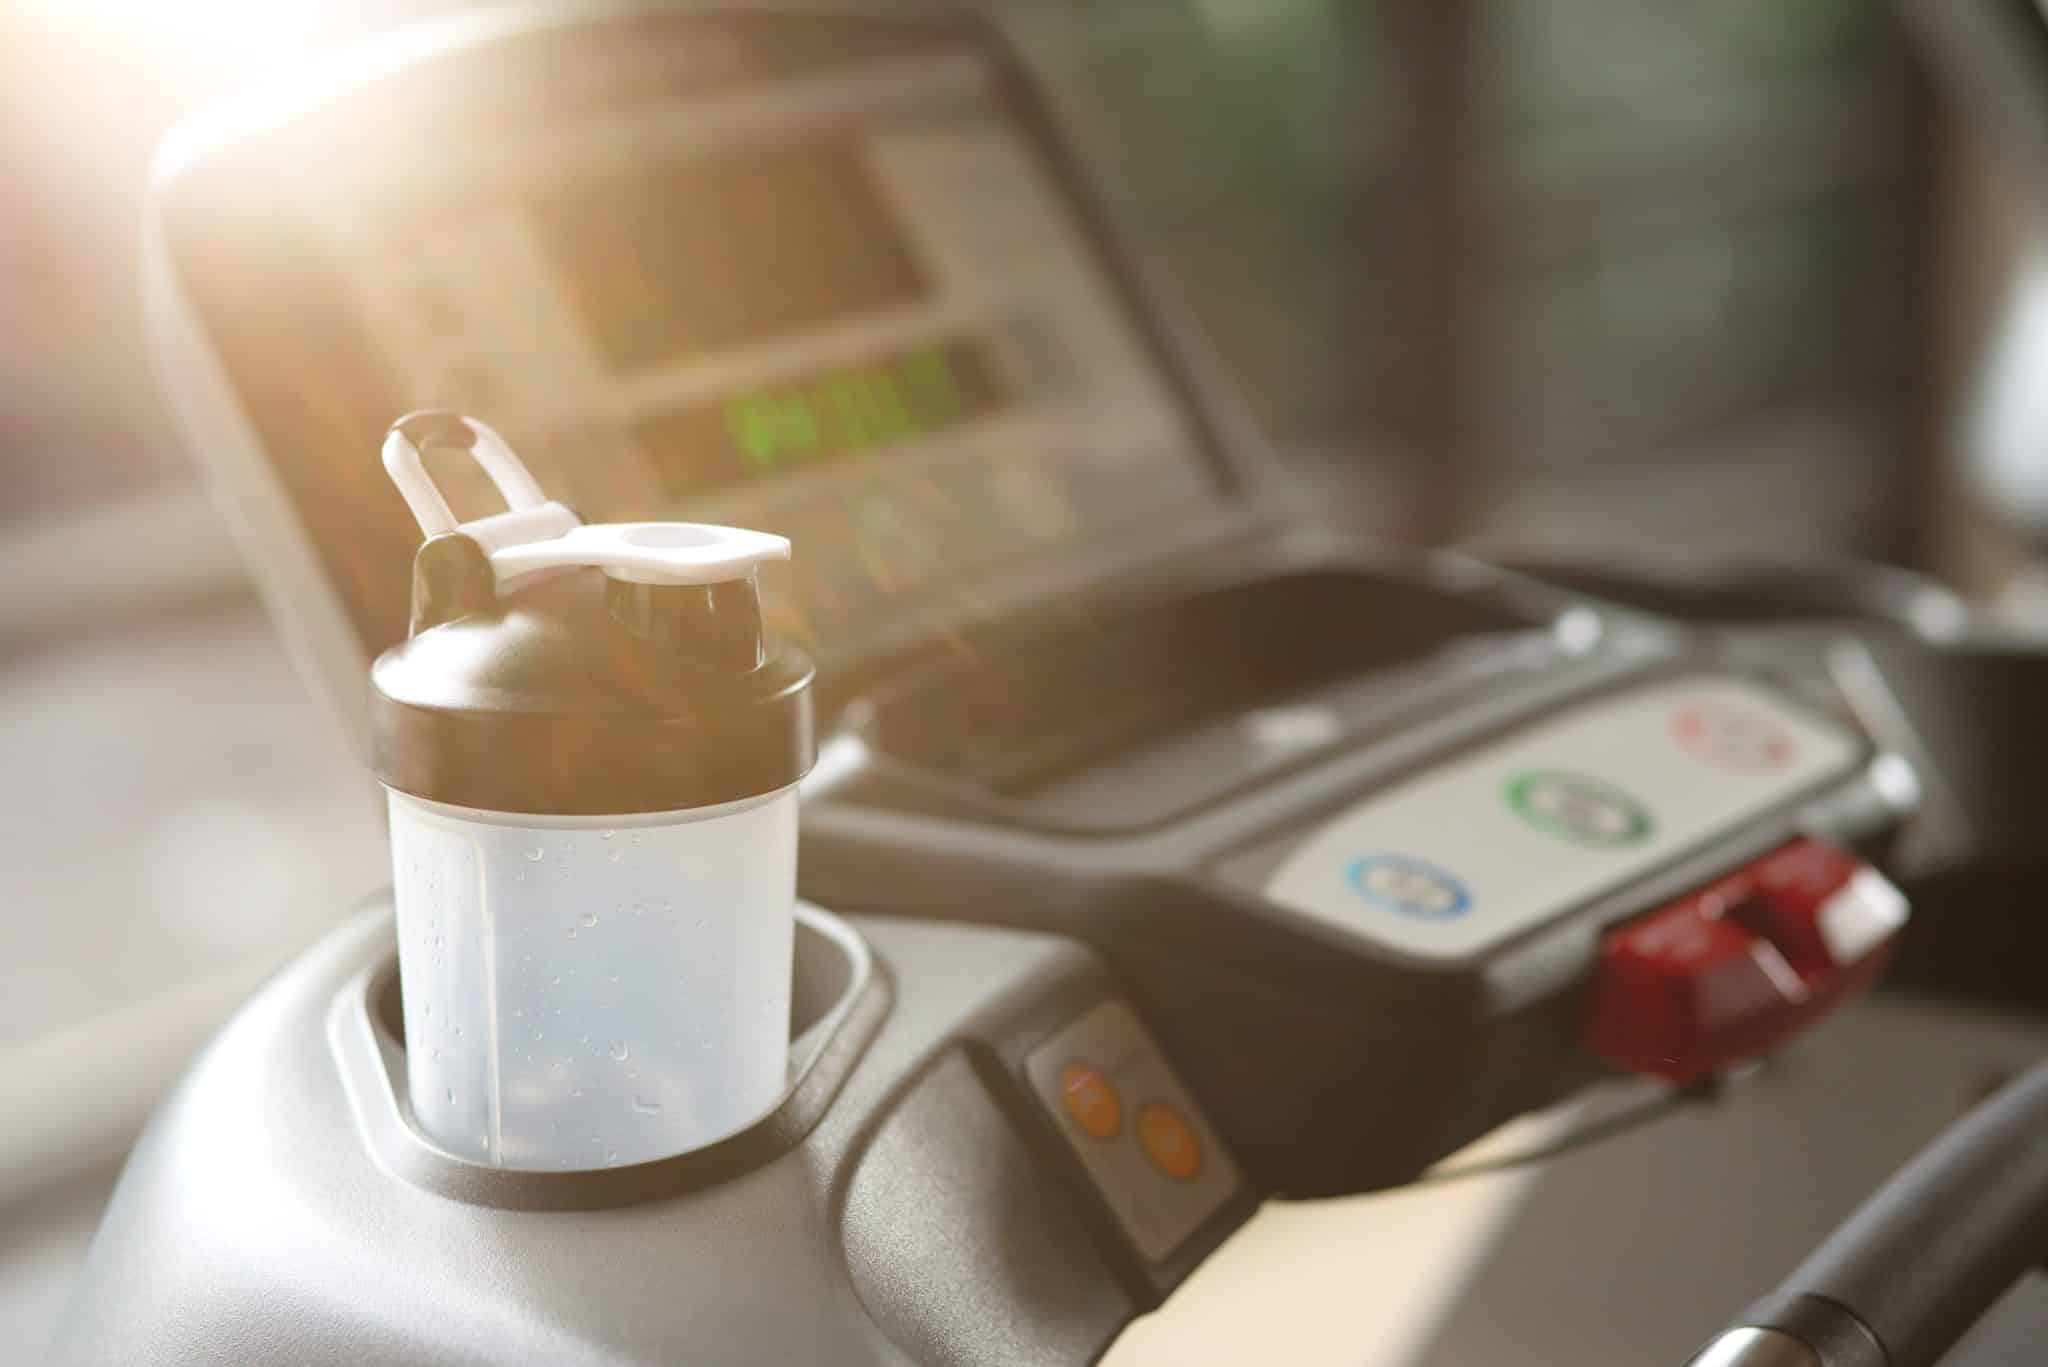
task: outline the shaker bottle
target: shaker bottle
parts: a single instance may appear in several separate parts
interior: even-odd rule
[[[797,782],[812,764],[811,664],[801,652],[764,636],[755,570],[790,553],[784,537],[685,522],[588,525],[544,494],[512,450],[485,424],[448,412],[404,417],[386,434],[383,462],[427,538],[414,559],[411,635],[372,666],[375,763],[388,795],[411,1111],[421,1132],[451,1154],[500,1168],[574,1170],[649,1161],[700,1147],[747,1126],[774,1107],[786,1084],[797,841]],[[420,458],[434,446],[469,452],[507,501],[507,511],[458,525]]]

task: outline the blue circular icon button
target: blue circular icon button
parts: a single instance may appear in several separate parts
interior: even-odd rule
[[[1429,920],[1449,920],[1464,914],[1472,905],[1469,893],[1459,880],[1422,859],[1401,855],[1383,854],[1360,857],[1348,866],[1346,876],[1353,889],[1369,903],[1403,915]]]

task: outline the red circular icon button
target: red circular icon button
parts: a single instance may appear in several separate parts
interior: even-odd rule
[[[1792,764],[1797,744],[1788,730],[1770,717],[1738,705],[1719,701],[1701,701],[1680,708],[1672,718],[1671,731],[1681,746],[1696,757],[1725,770],[1744,773],[1767,773],[1781,770]]]
[[[1153,1166],[1166,1176],[1177,1181],[1190,1181],[1199,1175],[1204,1160],[1200,1144],[1186,1118],[1176,1109],[1166,1102],[1154,1101],[1139,1107],[1136,1125],[1139,1146]]]
[[[1064,1065],[1058,1078],[1062,1105],[1068,1116],[1083,1133],[1093,1138],[1106,1140],[1116,1138],[1123,1130],[1121,1102],[1113,1085],[1105,1074],[1090,1064],[1074,1061]]]

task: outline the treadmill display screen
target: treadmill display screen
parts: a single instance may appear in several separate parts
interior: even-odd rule
[[[647,171],[622,172],[569,184],[526,205],[527,224],[559,275],[579,322],[610,367],[627,373],[925,300],[933,291],[879,188],[864,167],[857,139],[798,140],[749,152],[706,156]]]
[[[766,594],[780,625],[828,655],[857,652],[874,629],[911,611],[971,609],[981,586],[1015,568],[1155,527],[1224,493],[1219,467],[1001,65],[966,38],[883,44],[779,43],[772,25],[749,30],[753,46],[705,80],[704,44],[680,24],[669,85],[659,41],[640,44],[630,58],[641,75],[575,101],[575,117],[536,109],[480,114],[458,77],[417,81],[443,138],[355,132],[314,149],[285,140],[259,175],[247,164],[193,188],[174,248],[191,298],[278,477],[368,651],[403,634],[414,530],[376,462],[382,428],[401,411],[434,406],[472,413],[504,431],[548,491],[591,521],[678,518],[752,525],[791,536],[795,558]],[[431,471],[461,519],[497,510],[488,482],[457,459]],[[499,89],[546,93],[551,82],[498,74]]]

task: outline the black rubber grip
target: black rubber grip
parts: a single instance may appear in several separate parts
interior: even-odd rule
[[[1821,1301],[1846,1311],[1878,1340],[1888,1367],[1930,1367],[2020,1277],[2048,1256],[2048,1065],[2038,1066],[1982,1104],[1909,1162],[1741,1322],[1761,1325]]]

